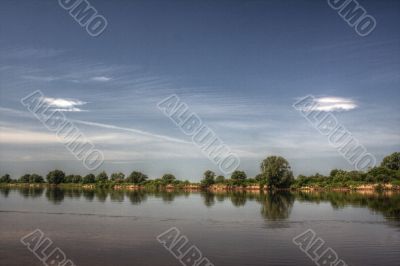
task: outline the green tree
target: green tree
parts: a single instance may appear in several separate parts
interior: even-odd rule
[[[254,179],[258,182],[260,182],[264,180],[265,179],[263,174],[257,174]]]
[[[246,173],[244,171],[236,170],[231,174],[231,178],[232,180],[234,185],[243,185],[243,184],[247,177]]]
[[[221,175],[220,175],[216,177],[215,182],[216,183],[221,184],[225,182],[225,177]]]
[[[395,152],[390,155],[386,156],[383,160],[381,164],[381,166],[392,170],[400,170],[400,152]]]
[[[81,183],[82,181],[82,176],[78,175],[74,175],[72,181],[72,183]]]
[[[337,175],[339,171],[342,171],[338,169],[334,169],[330,171],[330,177],[333,178]]]
[[[65,177],[65,173],[63,171],[59,170],[55,170],[50,172],[49,172],[46,177],[48,183],[53,184],[59,184],[64,182]]]
[[[134,171],[127,177],[126,181],[129,183],[132,183],[137,184],[141,183],[147,180],[148,178],[148,176],[138,171]]]
[[[367,173],[367,179],[368,181],[377,182],[382,182],[387,183],[391,181],[392,177],[395,177],[395,171],[385,167],[379,166],[381,167],[375,167],[370,169]]]
[[[7,174],[3,175],[0,179],[0,183],[10,183],[12,181],[9,174]]]
[[[26,174],[22,176],[21,176],[18,181],[21,183],[30,183],[30,174]]]
[[[125,178],[125,174],[122,173],[122,172],[118,172],[116,173],[112,173],[111,176],[111,180],[119,183],[123,182]]]
[[[174,175],[170,174],[164,174],[162,177],[162,179],[163,183],[168,184],[169,184],[173,183],[176,179]]]
[[[41,176],[37,174],[33,174],[31,175],[30,176],[30,183],[44,183],[44,178]]]
[[[94,174],[89,174],[84,177],[83,178],[82,183],[87,184],[95,183],[95,178]]]
[[[103,183],[108,181],[108,176],[106,172],[104,171],[103,171],[97,175],[96,178],[96,182]]]
[[[73,181],[74,175],[67,175],[64,180],[64,183],[72,183]]]
[[[294,179],[290,166],[287,160],[282,157],[278,156],[270,156],[263,160],[260,166],[261,170],[265,177],[267,183],[270,188],[289,188],[292,183]]]
[[[208,170],[204,172],[202,182],[201,180],[202,185],[207,186],[209,186],[215,183],[215,173],[213,172],[214,171]]]
[[[349,177],[348,172],[344,170],[335,169],[331,171],[330,176],[332,179],[334,183],[339,183],[344,182],[349,180]],[[314,177],[313,179],[315,179]]]

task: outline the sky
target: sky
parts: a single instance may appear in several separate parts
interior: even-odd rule
[[[55,0],[3,0],[0,12],[0,174],[10,173],[14,179],[25,173],[45,174],[49,171],[58,168],[70,174],[85,174],[90,172],[65,147],[56,137],[21,104],[20,99],[39,89],[48,103],[65,114],[105,156],[105,162],[93,173],[122,171],[127,174],[134,170],[142,171],[152,178],[158,178],[164,173],[173,173],[177,178],[198,181],[207,168],[219,173],[218,166],[208,159],[186,134],[157,108],[157,103],[174,93],[240,158],[239,170],[244,170],[250,177],[259,173],[260,162],[267,156],[280,155],[288,160],[295,174],[329,173],[333,168],[354,169],[328,141],[327,137],[321,134],[291,106],[300,98],[311,95],[321,102],[328,102],[322,109],[333,114],[380,163],[384,156],[400,150],[400,30],[400,2],[396,0],[358,1],[377,22],[375,30],[369,36],[361,37],[324,0],[216,1],[93,0],[89,1],[108,22],[107,28],[99,37],[92,37]]]

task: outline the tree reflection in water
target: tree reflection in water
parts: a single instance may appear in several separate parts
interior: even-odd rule
[[[82,192],[84,198],[88,201],[93,201],[95,194],[95,190],[91,189],[83,189]]]
[[[122,190],[110,190],[110,197],[111,201],[116,202],[123,202],[124,200],[124,191]]]
[[[132,204],[137,205],[138,205],[144,201],[148,200],[147,199],[147,194],[145,191],[141,190],[135,190],[131,191],[128,191],[127,190],[126,195],[129,199]]]
[[[214,205],[215,203],[215,194],[213,192],[205,191],[203,192],[201,192],[201,197],[202,195],[203,201],[205,206],[210,207]]]
[[[5,198],[7,198],[9,194],[11,189],[9,187],[5,187],[0,189],[0,194]]]
[[[65,197],[72,198],[74,198],[79,199],[82,195],[82,190],[79,188],[72,188],[70,189],[64,190]]]
[[[385,218],[392,220],[400,220],[400,193],[396,192],[381,192],[366,191],[362,192],[295,192],[296,200],[303,202],[329,202],[334,209],[344,208],[348,206],[361,207],[366,207],[378,213],[382,213]]]
[[[348,206],[363,207],[382,214],[387,220],[400,220],[400,193],[396,192],[383,192],[379,193],[371,191],[360,192],[262,192],[228,191],[226,192],[199,192],[205,207],[211,208],[215,205],[223,202],[229,199],[234,207],[243,207],[249,202],[255,201],[261,205],[260,214],[266,219],[271,221],[284,220],[290,216],[295,199],[299,202],[311,202],[316,203],[325,202],[329,202],[334,209],[343,208]],[[7,198],[9,194],[15,191],[25,198],[31,198],[42,197],[45,190],[45,197],[51,202],[55,204],[59,204],[66,198],[80,199],[82,197],[88,201],[93,201],[94,197],[100,202],[105,202],[109,194],[111,202],[124,202],[126,196],[131,204],[137,205],[143,203],[149,197],[159,198],[166,203],[171,203],[177,198],[181,198],[181,200],[194,200],[187,198],[194,194],[199,195],[197,191],[193,193],[186,191],[155,191],[133,190],[115,190],[103,188],[96,189],[68,188],[49,187],[45,189],[42,187],[34,187],[30,186],[17,188],[9,187],[0,188],[0,197]]]
[[[261,193],[258,201],[262,204],[261,213],[264,218],[274,221],[287,219],[290,215],[294,202],[295,198],[293,194],[289,192],[271,192],[267,193]]]
[[[105,202],[107,198],[109,193],[112,190],[109,190],[105,188],[99,188],[95,190],[95,195],[98,201],[103,202]]]
[[[247,193],[245,192],[239,191],[235,191],[233,192],[229,192],[228,195],[230,197],[232,204],[236,207],[238,207],[245,206],[245,205],[247,201],[246,195]]]
[[[46,189],[46,198],[51,202],[55,204],[60,204],[64,199],[64,195],[65,191],[62,189],[56,187],[54,188],[50,188]]]
[[[44,188],[42,187],[34,187],[28,186],[30,187],[24,187],[18,190],[21,195],[25,198],[29,198],[29,197],[33,198],[37,198],[42,196],[44,192]]]

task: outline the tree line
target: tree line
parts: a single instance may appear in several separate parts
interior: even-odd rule
[[[365,184],[382,184],[389,183],[400,186],[400,152],[396,152],[385,157],[379,166],[371,168],[367,171],[347,171],[339,169],[333,169],[328,176],[317,173],[309,176],[301,175],[298,176],[292,185],[294,188],[308,186],[331,187],[347,187]]]
[[[400,184],[400,153],[396,152],[384,158],[380,166],[369,169],[367,172],[357,171],[348,171],[336,169],[331,171],[329,176],[317,174],[309,176],[299,175],[295,180],[288,161],[284,158],[280,156],[270,156],[264,159],[260,165],[260,173],[252,178],[248,178],[247,174],[243,171],[239,170],[234,171],[228,179],[210,170],[205,171],[200,183],[201,187],[208,187],[212,185],[219,184],[231,186],[249,186],[254,185],[267,186],[272,189],[277,188],[302,187],[315,185],[325,187],[338,185],[343,186],[348,186],[353,184],[368,183],[391,183]],[[164,174],[161,178],[150,180],[146,174],[138,171],[134,171],[128,176],[121,172],[112,173],[109,177],[105,170],[96,175],[90,174],[84,176],[78,175],[66,175],[62,170],[53,170],[46,175],[46,180],[41,176],[37,174],[26,174],[22,176],[17,180],[11,179],[10,175],[6,174],[0,178],[0,183],[37,183],[62,184],[93,184],[104,185],[127,184],[156,186],[177,185],[189,185],[191,184],[188,180],[183,181],[179,180],[172,174]]]

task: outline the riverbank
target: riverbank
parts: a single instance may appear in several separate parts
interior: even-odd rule
[[[180,184],[176,185],[172,184],[153,186],[155,185],[137,184],[117,184],[109,183],[77,184],[64,183],[62,184],[34,183],[1,183],[0,187],[20,187],[39,188],[48,187],[71,188],[91,189],[106,188],[117,190],[174,190],[197,191],[208,191],[212,192],[229,191],[247,191],[251,192],[268,191],[270,190],[268,186],[264,186],[255,184],[251,185],[243,186],[236,185],[216,184],[206,187],[196,183],[188,184]],[[388,183],[376,183],[372,184],[344,185],[342,186],[338,185],[334,186],[324,187],[316,185],[312,186],[308,186],[273,189],[280,191],[359,191],[378,191],[382,190],[387,191],[400,191],[400,185]]]

